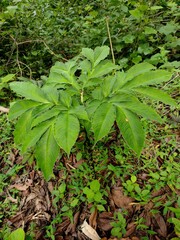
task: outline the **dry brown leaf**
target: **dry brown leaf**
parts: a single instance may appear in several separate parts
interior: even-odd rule
[[[76,227],[78,223],[80,213],[78,210],[77,214],[76,212],[73,219],[73,223],[70,223],[65,232],[67,236],[69,232],[70,234],[70,231],[73,236],[75,234],[76,236],[75,231],[76,233]]]
[[[66,217],[62,223],[58,224],[57,228],[56,233],[60,235],[60,234],[64,233],[70,223],[70,220],[67,218]]]
[[[112,196],[112,198],[114,202],[117,207],[125,209],[130,209],[128,210],[132,209],[132,206],[129,204],[133,202],[133,199],[130,197],[124,195],[123,192],[123,188],[121,187],[115,187],[117,188],[113,188],[111,192]]]
[[[135,232],[136,228],[136,224],[133,222],[132,222],[128,224],[126,230],[126,235],[125,233],[124,237],[128,237],[133,233]]]
[[[155,220],[156,224],[155,228],[156,227],[158,226],[158,229],[155,230],[163,237],[167,237],[167,227],[163,217],[158,213],[157,214],[153,216]]]
[[[29,187],[29,185],[21,184],[14,184],[10,186],[9,189],[15,188],[16,189],[20,191],[26,191]]]
[[[96,207],[95,211],[92,212],[89,218],[89,223],[92,228],[96,229],[97,225],[97,209]]]
[[[132,240],[139,240],[141,239],[135,236],[130,239]]]
[[[104,231],[108,231],[112,229],[111,221],[112,223],[113,221],[113,214],[110,212],[103,212],[99,214],[98,221],[98,227]]]

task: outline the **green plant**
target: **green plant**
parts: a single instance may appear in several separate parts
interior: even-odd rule
[[[4,89],[2,88],[7,88],[8,87],[8,83],[14,79],[15,75],[16,74],[9,74],[3,77],[0,77],[0,90]]]
[[[128,180],[123,182],[122,184],[127,192],[129,193],[131,197],[135,198],[136,200],[144,202],[148,202],[150,198],[151,189],[151,185],[147,184],[145,188],[146,189],[141,189],[139,185],[136,181],[137,181],[137,177],[135,175],[131,175],[131,178]]]
[[[167,221],[174,224],[174,229],[177,236],[180,237],[180,220],[176,218],[171,218]]]
[[[92,213],[96,208],[100,211],[104,211],[105,209],[103,205],[106,204],[106,200],[103,199],[103,195],[107,195],[105,191],[100,190],[100,184],[98,180],[93,180],[93,181],[89,183],[89,187],[84,187],[83,189],[83,193],[86,195],[88,203],[92,203],[93,205],[93,207],[91,209]]]
[[[112,42],[116,58],[122,68],[128,68],[133,64],[141,62],[144,60],[148,61],[155,65],[171,68],[178,68],[179,66],[177,50],[179,46],[178,29],[178,0],[167,1],[157,0],[146,1],[122,0],[115,1],[107,0],[102,1],[100,0],[82,0],[81,2],[73,1],[68,2],[64,0],[58,2],[54,0],[31,0],[31,2],[26,0],[16,1],[10,0],[8,1],[1,1],[0,6],[1,11],[0,14],[0,40],[1,64],[6,71],[12,71],[24,76],[39,78],[40,75],[47,74],[50,64],[63,57],[68,59],[78,53],[82,47],[89,47],[93,48],[96,46],[109,43],[106,25],[106,20],[108,20],[112,38]]]
[[[111,235],[115,237],[121,238],[126,232],[126,220],[120,212],[118,212],[114,214],[114,219],[115,221],[110,224],[113,226],[113,227],[111,231]]]
[[[127,144],[140,156],[144,144],[145,134],[140,120],[138,116],[155,121],[163,122],[160,115],[151,107],[142,103],[137,97],[139,94],[171,105],[176,106],[175,101],[167,94],[161,90],[151,87],[151,85],[156,85],[169,80],[172,74],[164,70],[158,70],[152,65],[145,62],[134,66],[126,72],[118,71],[119,66],[115,65],[109,60],[105,60],[109,53],[109,48],[105,46],[103,47],[98,47],[94,50],[87,48],[83,49],[80,56],[65,63],[57,62],[52,68],[49,76],[43,86],[39,87],[31,82],[16,82],[10,83],[11,89],[21,96],[25,97],[25,99],[16,101],[10,108],[9,119],[19,118],[16,124],[14,134],[16,144],[24,155],[28,149],[33,147],[38,166],[39,166],[48,180],[51,177],[54,164],[59,154],[59,148],[63,149],[68,155],[78,138],[79,133],[83,130],[87,132],[87,138],[92,137],[93,132],[94,145],[109,133],[115,121],[116,121],[123,137]]]
[[[19,228],[14,231],[5,239],[3,240],[25,240],[25,233],[23,229],[21,228]]]

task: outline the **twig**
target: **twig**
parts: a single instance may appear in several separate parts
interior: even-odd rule
[[[19,51],[18,44],[16,40],[13,36],[10,35],[10,36],[13,40],[16,46],[16,60],[20,73],[21,77],[23,74],[20,64],[19,59]]]
[[[106,24],[107,28],[108,36],[109,39],[111,52],[112,58],[113,63],[115,64],[115,60],[113,48],[111,37],[109,25],[109,17],[106,17]]]
[[[9,109],[2,106],[0,106],[0,112],[7,113],[9,112]]]
[[[28,40],[21,42],[18,43],[18,45],[22,45],[23,44],[36,42],[43,43],[46,48],[48,49],[51,54],[57,57],[60,57],[55,53],[53,52],[44,40],[40,39],[35,39],[37,40]],[[63,61],[69,61],[65,58],[61,57],[61,59],[65,60]]]
[[[109,17],[107,16],[105,17],[107,30],[110,46],[112,58],[113,63],[115,64],[115,60],[113,48],[111,35],[109,25]],[[106,6],[105,4],[105,0],[103,0],[104,10]]]
[[[20,61],[18,62],[20,63],[28,68],[30,76],[29,74],[30,81],[32,78],[32,71],[30,67],[24,63]]]

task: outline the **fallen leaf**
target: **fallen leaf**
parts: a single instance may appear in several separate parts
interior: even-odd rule
[[[103,212],[99,214],[98,219],[98,227],[104,231],[108,231],[112,229],[112,227],[111,222],[115,221],[113,219],[113,214],[110,212]]]
[[[166,238],[167,236],[167,227],[163,217],[158,213],[153,216],[155,220],[154,226],[156,224],[157,227],[158,225],[158,228],[156,228],[157,234],[158,232],[161,236]]]
[[[124,237],[128,237],[133,233],[135,232],[136,228],[136,224],[133,222],[132,222],[128,224],[126,228],[126,232],[124,236]]]
[[[89,218],[89,223],[92,228],[96,229],[97,225],[97,207],[91,214]]]
[[[82,225],[81,224],[81,229],[84,234],[92,240],[99,240],[101,239],[95,230],[95,229],[92,228],[86,221],[85,219]]]
[[[14,184],[10,186],[9,189],[15,188],[16,189],[20,191],[26,191],[29,187],[29,185],[21,184]]]
[[[118,188],[113,188],[111,192],[112,194],[112,198],[116,206],[120,208],[127,209],[132,209],[132,206],[129,204],[133,202],[133,199],[132,198],[127,196],[123,194],[123,188],[121,187],[116,187]]]

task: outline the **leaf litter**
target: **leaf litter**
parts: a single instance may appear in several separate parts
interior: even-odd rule
[[[91,211],[92,204],[88,204],[83,201],[78,208],[74,211],[72,220],[67,216],[63,216],[61,220],[53,225],[54,229],[54,235],[56,240],[60,240],[79,239],[86,240],[90,239],[94,240],[98,239],[107,240],[119,240],[111,235],[112,223],[115,221],[114,214],[119,212],[123,213],[126,220],[126,232],[121,240],[139,240],[143,237],[147,237],[147,229],[155,233],[149,236],[151,240],[166,239],[170,239],[176,236],[173,227],[167,220],[171,217],[175,217],[174,213],[168,210],[164,214],[164,206],[169,200],[174,198],[174,195],[180,192],[176,189],[175,194],[172,190],[168,185],[160,188],[161,189],[151,191],[151,195],[148,201],[144,203],[138,201],[125,191],[120,180],[115,177],[115,182],[111,184],[106,198],[105,211],[99,212],[95,207],[95,211]],[[68,189],[63,199],[59,200],[58,205],[58,209],[55,208],[53,202],[53,191],[63,179],[68,183],[73,176],[73,171],[81,167],[86,161],[86,159],[81,159],[78,161],[73,153],[69,159],[62,158],[63,167],[66,169],[66,177],[63,170],[55,172],[55,178],[48,182],[45,182],[41,172],[33,170],[33,166],[25,165],[25,173],[20,171],[21,174],[17,174],[15,178],[10,179],[10,184],[6,188],[4,194],[10,202],[18,204],[18,211],[11,217],[3,219],[12,229],[22,227],[28,232],[32,223],[35,223],[35,239],[39,240],[48,239],[45,235],[45,227],[51,223],[63,205],[63,202],[73,197],[73,193]],[[144,170],[136,175],[138,183],[143,186],[149,180],[148,170]],[[13,165],[22,163],[22,158],[16,150],[13,150],[10,155],[10,159]],[[109,149],[109,159],[107,164],[114,164],[113,154]],[[102,169],[97,175],[106,176],[108,170]],[[138,219],[143,219],[143,225],[147,228],[140,228],[138,224]],[[18,191],[15,198],[10,192],[14,189]],[[153,153],[148,152],[148,156],[152,157]],[[157,197],[160,204],[156,207]],[[161,167],[162,162],[158,160]],[[177,207],[175,203],[173,207]]]

